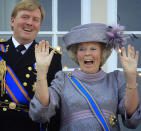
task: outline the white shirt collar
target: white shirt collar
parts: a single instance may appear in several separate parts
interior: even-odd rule
[[[12,40],[15,47],[15,48],[19,45],[21,44],[13,37],[15,36],[12,36]],[[28,43],[24,45],[27,51],[28,47],[29,48],[33,41],[30,43]]]

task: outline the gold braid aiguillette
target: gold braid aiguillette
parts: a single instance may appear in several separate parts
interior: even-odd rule
[[[3,60],[1,60],[0,63],[0,74],[1,88],[1,95],[2,97],[5,93],[5,84],[6,70],[6,62]]]

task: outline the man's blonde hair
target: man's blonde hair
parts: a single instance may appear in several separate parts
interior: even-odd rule
[[[13,10],[11,14],[11,17],[15,18],[16,17],[18,12],[22,10],[26,10],[31,11],[38,9],[40,10],[41,14],[41,23],[43,21],[45,14],[45,12],[41,4],[38,2],[34,0],[22,0],[18,3],[17,3]]]

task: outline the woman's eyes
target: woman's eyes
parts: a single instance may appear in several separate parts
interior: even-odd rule
[[[85,51],[87,49],[85,48],[79,48],[79,51]]]
[[[86,51],[88,49],[86,48],[79,48],[79,51]],[[91,48],[89,49],[93,51],[97,49],[95,47],[91,47]]]
[[[96,48],[92,47],[91,46],[90,50],[96,50]]]

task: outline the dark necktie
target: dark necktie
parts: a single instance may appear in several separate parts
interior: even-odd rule
[[[26,50],[25,46],[23,45],[18,45],[16,48],[20,56],[22,56],[22,55],[21,51]]]

